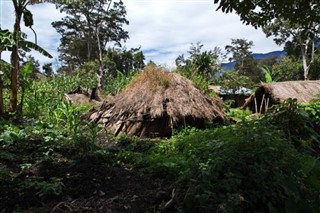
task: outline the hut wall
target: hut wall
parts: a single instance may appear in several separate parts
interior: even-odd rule
[[[238,94],[230,94],[226,95],[218,95],[225,101],[230,100],[234,102],[231,104],[231,108],[235,108],[243,106],[245,102],[246,98],[250,97],[248,96],[250,95]]]

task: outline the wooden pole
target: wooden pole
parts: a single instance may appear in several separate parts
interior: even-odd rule
[[[264,92],[262,99],[260,103],[260,108],[259,113],[261,114],[262,109],[265,97],[265,93]]]

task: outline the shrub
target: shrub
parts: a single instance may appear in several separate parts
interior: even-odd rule
[[[267,119],[258,120],[244,120],[234,125],[205,130],[187,129],[176,132],[172,138],[157,144],[144,156],[139,155],[138,163],[146,168],[145,171],[158,177],[165,177],[175,181],[177,192],[177,208],[184,212],[291,212],[292,208],[298,210],[304,209],[309,212],[316,212],[320,209],[318,199],[320,187],[320,161],[306,152],[301,152],[291,143],[287,141],[287,136]]]
[[[293,145],[286,142],[282,134],[264,121],[253,121],[249,122],[244,122],[235,126],[197,133],[186,137],[180,140],[180,147],[186,158],[189,159],[189,169],[184,172],[180,183],[186,194],[182,199],[185,211],[192,212],[254,212],[266,212],[271,209],[277,209],[281,212],[293,207],[319,208],[316,198],[319,188],[314,188],[315,184],[308,182],[310,177],[319,177],[319,161],[312,157],[303,155],[297,151]]]
[[[266,116],[266,119],[284,133],[288,141],[294,144],[298,148],[305,148],[309,149],[315,143],[319,143],[320,136],[316,130],[317,122],[319,122],[316,117],[317,117],[317,111],[319,107],[312,105],[305,105],[305,109],[298,104],[296,99],[287,99],[281,104],[272,109]]]

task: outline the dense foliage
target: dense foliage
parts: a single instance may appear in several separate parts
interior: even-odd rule
[[[94,60],[99,58],[99,54],[106,50],[106,45],[110,42],[115,42],[119,44],[121,41],[129,38],[128,32],[123,29],[123,25],[127,25],[129,23],[126,17],[126,10],[123,2],[114,2],[107,0],[102,1],[88,1],[84,2],[78,1],[70,3],[64,3],[58,4],[59,9],[69,15],[59,21],[52,22],[52,25],[62,37],[61,38],[61,42],[59,48],[60,56],[60,60],[72,69],[89,61]]]
[[[216,10],[221,10],[226,13],[230,13],[234,11],[239,15],[241,19],[244,23],[252,25],[256,27],[263,26],[267,23],[277,18],[281,17],[291,22],[308,28],[313,21],[319,20],[319,2],[314,0],[300,1],[293,1],[289,0],[277,1],[270,0],[262,1],[240,0],[214,0],[214,4],[218,4],[218,9]]]
[[[162,142],[150,150],[147,155],[129,151],[122,151],[121,155],[126,162],[134,159],[152,175],[169,177],[176,182],[175,187],[177,194],[176,201],[179,209],[183,212],[267,212],[301,212],[305,211],[312,212],[319,212],[319,191],[320,183],[318,179],[320,174],[319,149],[319,136],[315,131],[317,119],[307,113],[292,100],[277,108],[262,119],[244,120],[235,125],[202,131],[194,129],[185,130],[176,134],[173,138]],[[126,146],[132,150],[132,146],[138,147],[143,145],[130,141]],[[309,110],[314,112],[314,104],[311,105]]]
[[[202,49],[204,45],[199,42],[195,44],[191,44],[190,49],[188,52],[189,56],[187,59],[184,55],[177,56],[176,61],[177,71],[184,76],[193,81],[194,85],[198,88],[204,91],[208,91],[208,86],[217,76],[221,69],[221,61],[223,57],[222,53],[220,48],[216,47],[212,50],[207,51],[203,51]]]

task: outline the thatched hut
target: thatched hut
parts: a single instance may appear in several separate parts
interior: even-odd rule
[[[261,85],[246,101],[242,108],[249,108],[252,112],[257,113],[263,113],[268,110],[268,108],[274,104],[277,104],[289,98],[297,99],[297,103],[308,102],[316,98],[320,95],[320,80],[314,81],[291,81],[270,83]]]
[[[121,133],[143,137],[169,137],[172,133],[172,128],[188,125],[203,128],[207,122],[211,121],[222,122],[224,119],[224,114],[220,99],[212,99],[193,86],[191,81],[176,73],[170,72],[166,72],[161,68],[153,66],[148,66],[130,83],[126,89],[111,99],[107,101],[97,110],[88,115],[89,119],[102,125],[108,130],[117,135]]]
[[[99,94],[98,90],[96,88],[90,89],[79,86],[74,90],[68,93],[64,94],[65,99],[71,101],[72,104],[76,105],[89,103],[95,105],[101,105],[103,101],[103,100]]]

